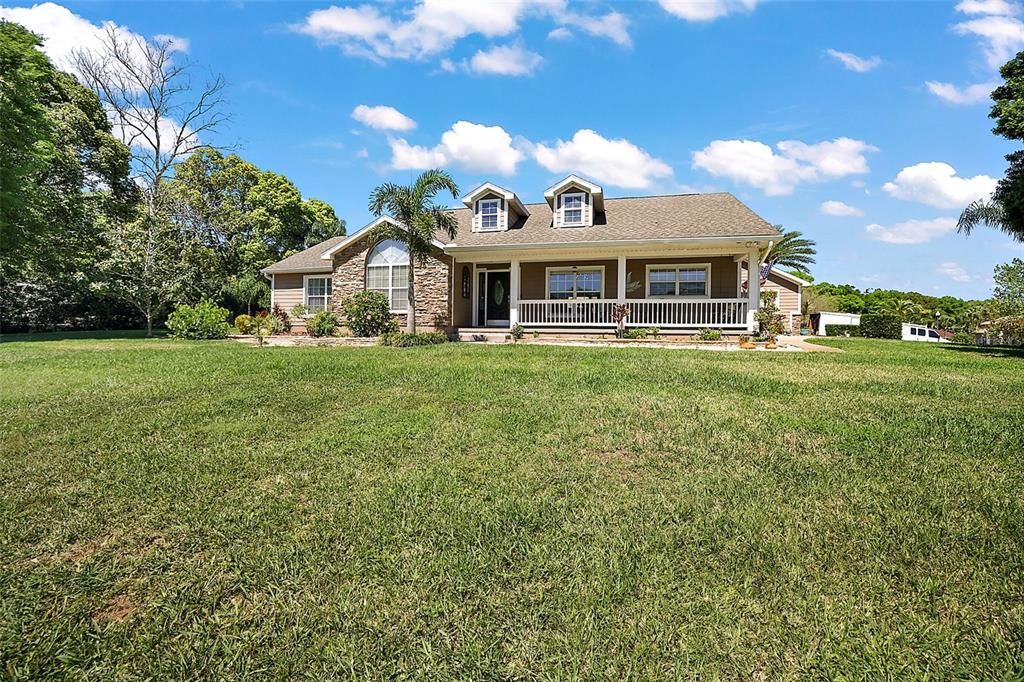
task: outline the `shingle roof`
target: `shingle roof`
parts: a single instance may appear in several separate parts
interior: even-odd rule
[[[460,227],[453,246],[515,246],[626,240],[711,238],[718,237],[778,237],[781,233],[730,193],[709,193],[605,199],[605,211],[596,213],[594,226],[553,228],[551,207],[545,202],[525,204],[531,215],[525,219],[521,217],[506,231],[488,232],[473,232],[471,226],[472,214],[469,208],[453,208]],[[321,254],[343,241],[347,237],[333,237],[323,242],[265,268],[264,273],[330,271],[330,262],[320,258]],[[439,241],[448,242],[447,236],[438,236]]]
[[[718,237],[776,237],[780,235],[778,230],[729,193],[709,193],[605,199],[605,211],[596,213],[594,226],[553,228],[551,207],[545,202],[526,205],[531,214],[527,219],[521,218],[506,231],[492,232],[473,232],[471,228],[472,215],[470,209],[453,209],[459,221],[459,230],[454,246],[516,245],[627,240]]]
[[[331,262],[320,258],[322,253],[344,240],[346,236],[335,236],[280,261],[262,270],[263,273],[308,272],[319,270],[326,271],[331,271]]]

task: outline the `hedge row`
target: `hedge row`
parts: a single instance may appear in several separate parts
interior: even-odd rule
[[[861,331],[859,325],[844,325],[828,324],[825,328],[826,336],[833,337],[857,337],[861,336]]]

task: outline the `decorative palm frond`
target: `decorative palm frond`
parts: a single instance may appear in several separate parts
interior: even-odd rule
[[[765,282],[772,268],[780,266],[806,273],[815,262],[816,250],[816,242],[803,237],[801,232],[793,230],[794,231],[784,231],[782,236],[762,258],[763,264],[760,275],[761,283]],[[780,231],[782,226],[776,226]]]
[[[986,225],[997,228],[1012,235],[1017,234],[1006,221],[1002,206],[995,201],[980,199],[973,202],[964,209],[959,218],[957,225],[958,232],[968,235],[979,225]]]

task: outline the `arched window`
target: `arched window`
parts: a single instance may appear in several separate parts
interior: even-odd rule
[[[388,296],[392,312],[406,312],[408,307],[408,252],[405,244],[395,240],[387,240],[376,244],[368,255],[366,269],[366,290],[380,291]]]

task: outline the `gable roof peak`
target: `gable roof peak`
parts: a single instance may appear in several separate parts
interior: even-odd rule
[[[575,185],[584,188],[592,197],[596,210],[603,210],[603,188],[599,185],[580,176],[574,173],[572,173],[546,189],[544,193],[545,199],[550,206],[554,207],[555,196],[568,186]]]
[[[475,188],[462,197],[461,202],[468,208],[472,208],[474,201],[482,195],[488,193],[497,194],[501,196],[517,210],[522,216],[529,216],[529,212],[518,197],[513,191],[500,186],[490,181],[486,181]]]

